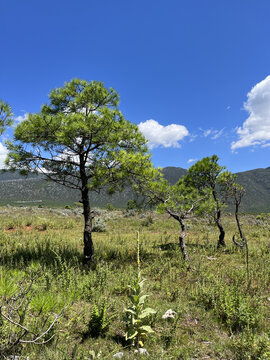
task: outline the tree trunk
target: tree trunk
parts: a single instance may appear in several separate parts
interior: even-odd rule
[[[238,213],[239,205],[236,201],[235,208],[235,217],[239,233],[241,241],[241,243],[240,243],[235,239],[235,235],[233,235],[233,241],[235,245],[240,247],[241,249],[242,250],[245,245],[245,238],[244,238],[240,222],[238,217]]]
[[[250,285],[249,280],[249,253],[248,244],[246,239],[243,233],[239,219],[238,214],[239,207],[239,203],[236,202],[235,213],[235,217],[239,233],[242,243],[240,246],[245,247],[246,249],[246,260],[247,278],[248,286]],[[239,245],[235,240],[234,242],[238,245]]]
[[[219,238],[217,246],[218,248],[227,246],[226,245],[225,242],[225,231],[222,225],[221,220],[221,212],[220,208],[219,201],[217,198],[215,191],[213,191],[212,194],[214,199],[216,203],[216,212],[215,221],[220,233],[219,236]]]
[[[218,215],[216,221],[216,223],[219,229],[220,235],[219,233],[219,238],[217,246],[218,248],[223,247],[227,246],[226,245],[225,242],[224,238],[225,240],[225,233],[224,229],[220,220],[220,211],[218,211]]]
[[[90,204],[87,186],[82,190],[82,198],[84,221],[84,233],[83,237],[84,245],[84,255],[83,264],[86,265],[93,265],[95,261],[94,256],[94,247],[92,239],[92,218]]]
[[[92,239],[92,218],[89,197],[88,182],[88,178],[86,174],[84,157],[82,152],[80,155],[80,166],[81,186],[82,184],[81,191],[83,208],[84,222],[84,233],[83,237],[84,245],[84,255],[83,264],[88,266],[92,266],[95,262],[94,255],[94,247]]]
[[[240,237],[243,242],[247,241],[246,240],[243,234],[241,226],[238,215],[239,205],[240,204],[236,203],[235,210],[235,217],[239,233]]]
[[[179,238],[179,243],[183,256],[184,260],[188,262],[190,262],[189,256],[187,250],[185,242],[186,230],[185,223],[184,225],[183,219],[180,218],[179,220],[181,227],[181,232]]]

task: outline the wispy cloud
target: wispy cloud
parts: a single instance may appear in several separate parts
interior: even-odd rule
[[[179,141],[183,140],[189,133],[186,127],[182,125],[175,124],[171,124],[166,126],[160,124],[155,120],[151,119],[144,122],[142,122],[138,125],[139,129],[145,137],[149,142],[148,145],[150,149],[152,149],[160,146],[167,148],[172,147],[177,148],[181,147]]]
[[[205,137],[209,137],[213,140],[215,140],[222,136],[224,131],[224,128],[220,130],[214,129],[207,129],[205,130],[201,128],[198,130],[202,131],[202,136]]]
[[[239,148],[247,147],[252,146],[256,146],[265,147],[270,146],[270,76],[267,76],[264,80],[256,84],[247,95],[247,100],[244,104],[244,109],[249,113],[249,117],[245,120],[242,126],[237,128],[236,131],[238,135],[238,140],[231,143],[231,149],[234,151]]]
[[[216,140],[217,139],[223,135],[224,128],[220,130],[213,130],[212,133],[211,138],[212,140]]]
[[[203,130],[203,135],[204,137],[208,137],[211,133],[212,130],[210,129],[206,129],[208,130]]]
[[[192,158],[188,160],[187,163],[189,164],[197,161],[197,159],[194,159]]]
[[[189,137],[189,142],[193,142],[197,137],[199,135],[194,134],[190,134]]]

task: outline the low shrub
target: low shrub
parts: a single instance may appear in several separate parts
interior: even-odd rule
[[[105,222],[102,218],[96,218],[94,222],[93,228],[92,231],[95,232],[106,232],[107,230],[107,226]]]
[[[238,287],[225,284],[214,284],[210,282],[204,282],[198,286],[194,294],[197,301],[204,306],[206,310],[213,310],[218,319],[224,324],[229,331],[233,333],[247,329],[254,329],[258,327],[261,315],[261,311],[258,311],[258,303],[255,305],[249,295],[242,292]]]
[[[111,203],[107,203],[106,208],[108,211],[113,211],[115,209],[113,205]]]
[[[234,354],[234,360],[241,360],[245,359],[250,360],[266,360],[270,359],[270,339],[267,334],[261,335],[256,335],[251,332],[247,330],[239,335],[238,337],[234,337],[232,343],[231,348]]]

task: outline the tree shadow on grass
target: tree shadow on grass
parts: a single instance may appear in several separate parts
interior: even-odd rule
[[[128,348],[128,344],[129,345],[131,346],[129,342],[125,339],[125,335],[120,333],[112,336],[111,335],[111,339],[116,343],[120,345],[124,348]]]
[[[105,252],[107,253],[99,254],[97,252],[97,257],[98,261],[104,261],[111,264],[116,264],[118,267],[118,265],[120,261],[121,265],[126,264],[134,264],[135,267],[137,263],[137,250],[135,250],[131,252],[129,251],[125,253],[120,251],[119,252],[117,248],[114,249],[112,248]],[[149,261],[155,258],[156,256],[157,255],[147,250],[141,249],[140,254],[140,259],[142,262],[145,261]]]
[[[204,244],[199,243],[195,242],[197,243],[188,243],[186,244],[188,248],[193,249],[198,249],[198,251],[201,251],[207,254],[207,253],[211,255],[218,254],[227,254],[229,255],[237,253],[242,251],[232,244],[228,242],[226,246],[227,247],[222,247],[218,248],[217,245],[218,244],[214,242],[210,243],[202,243]]]
[[[8,252],[7,250],[0,252],[0,265],[21,269],[25,268],[33,263],[37,263],[41,266],[57,269],[63,267],[63,264],[68,267],[75,267],[80,269],[83,271],[87,271],[83,263],[83,253],[73,248],[66,246],[60,248],[56,248],[45,243],[41,243],[34,247],[25,247],[17,248],[16,250]],[[100,262],[110,264],[113,266],[119,267],[119,262],[121,265],[128,264],[134,264],[135,267],[137,262],[136,257],[136,252],[128,253],[118,253],[116,249],[105,254],[98,251],[96,253],[96,264],[97,266]],[[143,251],[141,254],[141,261],[149,261],[155,257],[155,254]],[[91,270],[95,269],[94,265]]]
[[[205,249],[214,249],[214,248],[216,249],[217,247],[215,243],[215,245],[211,244],[207,244],[193,243],[187,243],[189,244],[185,244],[190,248]]]
[[[83,251],[71,246],[67,244],[56,246],[50,241],[43,241],[30,244],[23,244],[25,245],[14,249],[10,246],[9,249],[0,249],[0,265],[21,269],[25,268],[32,263],[37,263],[44,267],[53,267],[55,270],[64,265],[68,267],[75,267],[85,271],[86,269],[83,263]],[[95,255],[96,261],[96,265],[107,263],[113,266],[119,267],[119,262],[121,265],[130,264],[134,264],[135,267],[137,263],[137,252],[135,248],[134,251],[125,251],[114,248],[108,249],[97,249]],[[140,254],[141,260],[148,262],[155,258],[156,254],[146,249],[142,249]],[[94,265],[91,270],[95,269]]]
[[[206,250],[217,251],[218,251],[217,246],[216,244],[204,244],[187,242],[186,244],[187,248],[191,249],[195,248],[206,251]],[[172,243],[160,244],[153,246],[163,251],[178,251],[180,248],[180,246],[178,242],[176,243]]]
[[[162,251],[175,250],[179,249],[179,243],[165,243],[167,244],[163,244],[155,245],[155,248],[161,249]]]
[[[38,244],[38,246],[32,247],[22,247],[8,253],[7,250],[4,254],[0,254],[0,264],[4,266],[10,266],[13,268],[24,268],[32,263],[39,263],[43,267],[52,267],[57,268],[65,263],[69,267],[78,267],[78,265],[82,265],[83,255],[77,249],[73,249],[68,247],[64,247],[56,249],[52,247],[48,243]]]

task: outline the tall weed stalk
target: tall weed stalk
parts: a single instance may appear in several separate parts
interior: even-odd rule
[[[126,332],[125,336],[126,340],[137,347],[143,347],[145,338],[150,334],[154,332],[151,326],[152,321],[153,317],[156,313],[156,311],[150,307],[146,307],[146,300],[149,295],[143,293],[143,287],[145,280],[141,277],[140,254],[140,243],[139,232],[137,232],[137,272],[134,284],[130,287],[131,293],[129,297],[130,301],[130,305],[126,310],[126,315],[125,319],[126,325]]]

